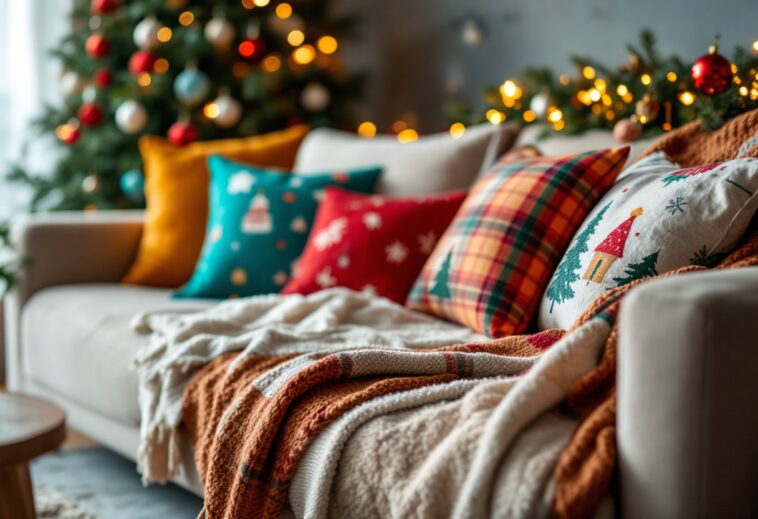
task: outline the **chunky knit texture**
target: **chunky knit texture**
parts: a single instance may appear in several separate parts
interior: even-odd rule
[[[758,142],[753,141],[752,146],[742,147],[754,137],[758,136],[758,108],[736,117],[717,130],[709,132],[701,130],[703,124],[699,120],[691,122],[667,134],[644,152],[643,157],[658,151],[665,151],[673,161],[687,167],[729,160],[738,157],[758,157]]]

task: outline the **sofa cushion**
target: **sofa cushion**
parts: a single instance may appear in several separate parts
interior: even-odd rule
[[[130,368],[131,361],[138,349],[144,345],[147,339],[133,332],[129,323],[135,314],[146,311],[188,309],[202,309],[212,305],[212,301],[186,300],[171,300],[169,290],[111,284],[90,284],[61,286],[46,289],[34,295],[23,310],[21,334],[25,374],[36,383],[95,412],[100,413],[127,425],[138,425],[140,417],[137,396],[137,375]]]

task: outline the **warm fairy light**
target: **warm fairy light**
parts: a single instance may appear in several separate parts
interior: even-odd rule
[[[586,105],[590,105],[592,102],[589,92],[584,90],[580,90],[576,95],[580,102]]]
[[[358,127],[357,131],[360,136],[364,138],[372,138],[376,135],[377,131],[376,125],[369,121],[363,121]]]
[[[567,86],[570,82],[570,78],[569,75],[565,74],[561,74],[559,78],[560,83],[565,86],[566,84]]]
[[[506,117],[504,113],[495,109],[491,109],[486,112],[486,117],[488,121],[492,124],[497,125],[501,124],[505,121]]]
[[[293,10],[291,5],[287,3],[282,3],[276,6],[275,12],[276,16],[282,19],[288,19],[292,14]]]
[[[695,96],[692,92],[686,91],[681,93],[678,96],[681,103],[686,106],[689,106],[693,104],[695,100]]]
[[[413,129],[407,128],[398,133],[397,138],[400,143],[409,143],[418,140],[418,132]]]
[[[173,34],[171,29],[167,27],[163,27],[157,31],[157,38],[160,42],[165,43],[171,40]]]
[[[310,45],[303,45],[293,51],[292,56],[293,59],[297,64],[304,65],[311,63],[315,58],[316,55],[314,47]]]
[[[675,71],[669,71],[668,73],[667,71],[666,77],[669,82],[676,82],[678,77]]]
[[[506,80],[501,86],[500,90],[503,97],[508,97],[515,98],[518,90],[518,87],[514,81],[510,80]]]
[[[623,101],[626,103],[630,103],[632,102],[634,97],[632,93],[630,92],[628,92],[622,96]]]
[[[741,80],[738,75],[734,75],[733,78],[733,82],[736,84],[741,84]]]
[[[753,87],[750,91],[750,98],[751,100],[755,100],[758,99],[758,89],[754,88]]]
[[[551,110],[548,114],[547,118],[550,122],[557,123],[557,122],[562,120],[563,116],[562,111],[556,108]]]
[[[600,115],[601,114],[603,109],[602,108],[599,104],[593,104],[591,108],[592,113],[596,115]]]
[[[256,48],[256,46],[254,42],[250,40],[245,40],[239,44],[238,49],[240,55],[244,57],[250,57],[254,55]]]
[[[464,124],[460,123],[461,122],[456,122],[451,125],[449,129],[450,134],[455,140],[463,136],[466,130]]]
[[[287,41],[291,46],[296,47],[300,45],[304,42],[305,38],[304,34],[302,31],[295,29],[290,32],[287,37]]]
[[[597,79],[594,84],[595,84],[595,88],[601,92],[603,92],[606,90],[607,84],[605,80],[601,78],[602,79]]]
[[[616,115],[614,111],[612,110],[608,110],[605,114],[605,118],[609,121],[611,121],[615,119]]]
[[[530,110],[526,110],[522,115],[524,121],[529,123],[535,121],[536,119],[536,114],[534,111]]]
[[[612,104],[612,100],[610,96],[606,94],[603,94],[602,99],[603,104],[608,107],[610,107]]]
[[[281,61],[280,57],[274,54],[269,55],[263,60],[261,65],[264,71],[269,72],[274,72],[278,71],[281,67]]]
[[[317,43],[318,48],[322,53],[327,54],[332,54],[337,51],[338,47],[338,43],[336,39],[331,36],[327,35],[320,38]]]
[[[747,87],[743,85],[739,89],[739,94],[743,96],[747,96],[749,93],[749,91]]]
[[[168,71],[170,66],[168,61],[164,58],[160,58],[155,61],[154,68],[155,72],[160,73],[165,73]]]
[[[628,87],[624,84],[619,84],[617,87],[616,91],[618,95],[623,97],[624,96],[628,93]]]
[[[556,121],[553,125],[554,130],[559,131],[561,131],[565,126],[565,122],[562,120]]]
[[[589,92],[589,97],[591,101],[596,102],[600,100],[602,96],[601,92],[599,90],[592,88]]]
[[[254,4],[259,7],[263,7],[267,6],[270,2],[270,0],[254,0]]]
[[[178,19],[180,24],[184,26],[188,26],[192,24],[194,21],[194,14],[190,11],[185,11],[180,14]]]
[[[664,122],[662,125],[662,129],[665,131],[669,131],[673,128],[672,127],[671,123],[668,122]]]
[[[754,41],[752,46],[754,51],[758,52],[758,40]]]
[[[595,69],[590,66],[585,66],[582,70],[582,74],[586,79],[591,80],[595,78]]]
[[[55,131],[56,135],[59,139],[63,141],[67,141],[72,135],[76,131],[76,127],[70,124],[66,123],[61,125],[57,127]]]
[[[141,74],[140,74],[137,81],[139,85],[143,87],[149,87],[152,81],[151,79],[151,75],[148,73],[143,73]]]
[[[253,0],[242,0],[241,2],[242,6],[246,8],[247,9],[252,9],[255,7],[255,3],[254,5]]]
[[[737,68],[736,64],[732,63],[731,66],[731,70],[733,74],[737,74],[738,72],[738,66]]]
[[[215,119],[220,113],[220,108],[215,102],[209,102],[204,107],[203,112],[206,117],[210,119]]]
[[[651,83],[652,79],[650,75],[646,73],[641,75],[640,80],[643,85],[648,85]]]

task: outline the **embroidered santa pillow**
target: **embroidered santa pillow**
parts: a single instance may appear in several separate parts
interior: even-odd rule
[[[366,195],[329,187],[319,208],[305,249],[294,271],[293,277],[281,292],[306,294],[334,286],[370,291],[402,304],[426,260],[465,198],[465,192],[461,191],[422,198],[395,198]]]
[[[683,169],[672,161],[662,152],[656,152],[626,169],[585,220],[577,232],[552,277],[541,303],[539,322],[541,328],[569,328],[587,307],[605,291],[641,278],[653,276],[688,265],[714,265],[735,247],[758,209],[758,159],[747,158]]]

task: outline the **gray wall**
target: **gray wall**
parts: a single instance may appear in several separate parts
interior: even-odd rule
[[[349,66],[370,70],[372,78],[363,115],[377,121],[383,129],[400,117],[417,115],[419,128],[429,132],[445,125],[441,107],[449,92],[458,89],[465,98],[477,100],[482,86],[498,83],[529,66],[549,66],[559,72],[571,72],[570,54],[588,55],[610,64],[620,64],[626,61],[625,43],[636,41],[641,28],[649,27],[656,33],[661,51],[677,53],[684,59],[693,60],[706,51],[714,35],[721,32],[722,50],[730,52],[736,44],[748,46],[758,38],[758,0],[387,0],[337,0],[338,11],[358,14],[363,20],[363,27],[356,31],[360,40],[342,45]],[[486,36],[479,46],[466,46],[460,37],[462,23],[471,16],[480,19]]]

